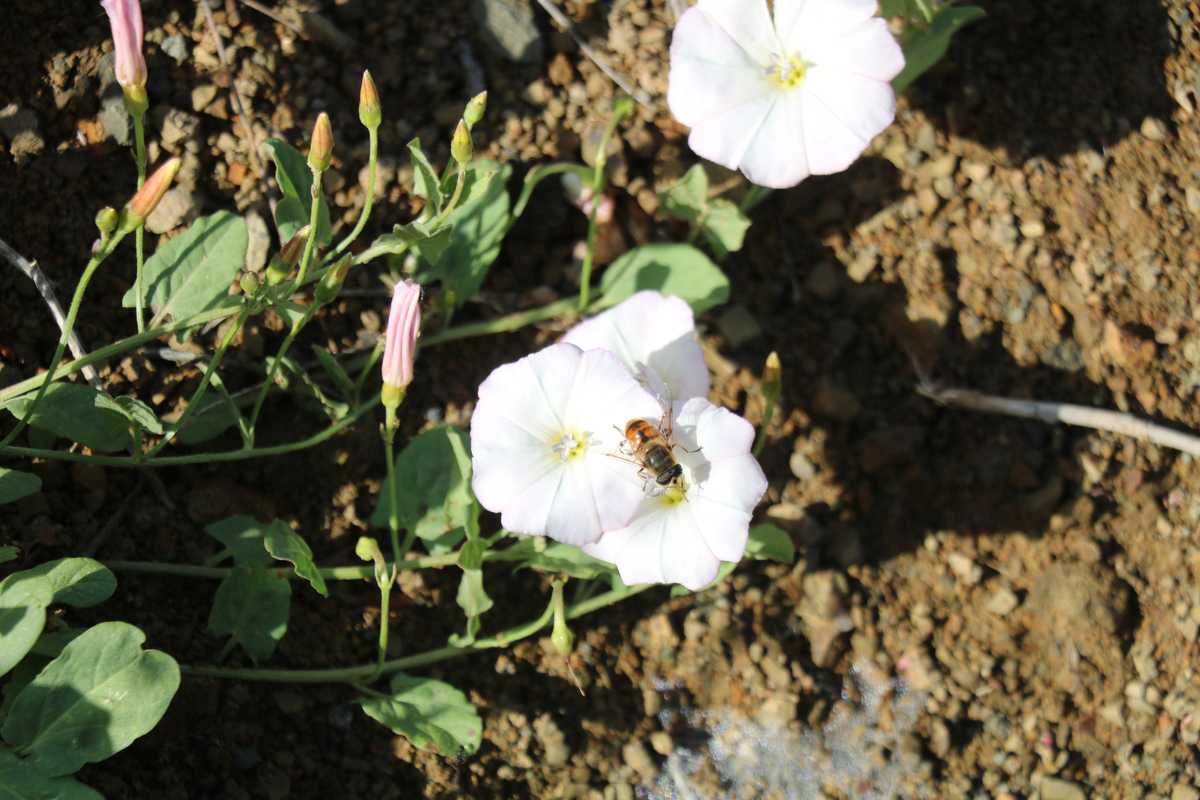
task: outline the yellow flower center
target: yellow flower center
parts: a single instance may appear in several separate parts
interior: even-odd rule
[[[764,69],[764,74],[771,77],[781,88],[788,89],[798,86],[803,81],[806,71],[804,62],[796,56],[791,56],[781,59],[777,54],[771,54],[771,65]]]
[[[582,454],[586,448],[583,442],[577,439],[574,432],[570,432],[562,435],[558,441],[552,443],[550,450],[559,457],[560,462],[565,463],[571,458]]]

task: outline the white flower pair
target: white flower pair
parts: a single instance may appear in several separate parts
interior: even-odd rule
[[[691,308],[683,300],[644,290],[612,309],[572,329],[560,343],[497,369],[482,383],[471,425],[474,493],[485,509],[500,513],[504,527],[516,533],[543,536],[581,547],[587,554],[616,565],[624,583],[676,583],[697,590],[715,579],[721,561],[739,561],[744,553],[752,510],[766,490],[766,478],[750,452],[755,432],[746,420],[707,401],[709,377],[696,336]],[[651,474],[621,447],[627,422],[646,418],[656,427],[673,406],[674,418],[665,423],[673,437],[672,454],[682,468],[681,485],[659,492]]]

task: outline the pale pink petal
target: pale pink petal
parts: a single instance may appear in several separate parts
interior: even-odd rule
[[[771,120],[781,97],[778,92],[772,91],[749,103],[735,107],[717,116],[711,117],[693,125],[688,141],[690,147],[696,154],[730,169],[738,169],[764,145],[770,146],[770,135],[777,135],[782,128],[778,125],[773,128],[774,134],[763,134],[763,129]],[[761,181],[747,173],[747,177],[756,183],[775,188],[791,184],[780,184]],[[793,165],[781,165],[782,171],[790,174],[796,171]],[[781,144],[776,141],[773,146],[777,151]],[[781,145],[785,152],[788,146],[786,142]],[[809,174],[805,171],[796,182]],[[760,154],[765,157],[771,155],[768,151]],[[760,170],[761,174],[771,170]]]
[[[648,380],[650,376],[638,374],[643,367],[649,367],[668,387],[670,400],[680,403],[696,396],[708,396],[709,376],[702,349],[695,338],[694,316],[690,306],[679,297],[664,297],[655,290],[644,290],[634,294],[616,306],[575,326],[561,340],[586,350],[601,348],[612,351],[636,379]],[[649,386],[653,394],[659,395],[657,387]]]
[[[702,588],[714,580],[720,567],[720,559],[708,551],[689,512],[679,513],[679,507],[650,500],[648,504],[658,505],[661,509],[638,514],[627,528],[604,534],[596,543],[583,547],[585,553],[601,560],[616,564],[623,582],[629,585],[648,583],[679,583],[693,590]]]
[[[766,2],[758,0],[699,0],[696,7],[711,17],[719,27],[743,49],[755,63],[764,64],[769,62],[771,54],[780,54],[782,46],[769,15]]]
[[[473,414],[471,432],[472,459],[473,465],[472,488],[481,505],[488,510],[499,512],[558,466],[554,457],[548,457],[549,442],[531,436],[524,428],[502,416],[499,410],[487,403],[480,403]],[[522,524],[522,528],[536,527],[532,524]]]
[[[703,443],[703,449],[698,458],[711,462],[743,455],[749,452],[754,440],[754,428],[748,421],[726,409],[716,406],[704,399],[695,399],[687,402],[676,409],[675,430],[676,440],[689,449],[696,449],[692,442]]]
[[[885,21],[879,18],[869,18],[837,37],[826,37],[803,31],[797,32],[807,35],[798,37],[794,50],[799,52],[804,60],[823,70],[832,68],[884,82],[890,81],[904,69],[905,61],[902,49],[888,29]]]
[[[812,44],[818,38],[825,41],[834,40],[864,21],[874,17],[878,9],[877,0],[774,0],[774,20],[778,37],[791,52],[798,50],[805,59],[811,58],[803,46]]]
[[[567,426],[581,429],[587,437],[609,437],[612,426],[623,426],[629,418],[658,414],[658,404],[653,396],[636,382],[617,356],[608,350],[595,349],[584,352],[575,376],[575,383],[563,408],[563,420]],[[554,345],[575,348],[574,344]]]
[[[813,67],[799,88],[804,125],[803,136],[812,174],[830,174],[846,169],[869,144],[872,138],[884,130],[894,117],[895,97],[890,84],[838,70]]]
[[[693,7],[682,15],[675,30],[670,51],[670,66],[668,86],[668,104],[676,118],[686,125],[693,126],[722,113],[760,98],[773,89],[762,69],[769,61],[769,53],[762,62],[754,60],[715,20],[699,7]]]
[[[804,115],[801,99],[802,86],[788,91],[776,92],[772,109],[761,121],[747,120],[748,124],[753,123],[753,137],[747,144],[738,163],[733,167],[740,169],[751,182],[770,188],[786,188],[795,185],[816,171],[812,165],[812,156],[806,135],[809,122]],[[722,123],[731,127],[735,122],[731,119]],[[692,138],[697,134],[693,129]]]
[[[564,414],[571,389],[583,355],[579,348],[569,345],[554,345],[510,364],[499,367],[481,384],[479,391],[480,405],[493,405],[503,417],[517,424],[534,438],[545,442],[548,448],[565,429]]]

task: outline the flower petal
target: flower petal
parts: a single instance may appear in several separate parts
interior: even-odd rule
[[[769,64],[771,53],[780,54],[781,43],[769,14],[766,2],[762,0],[699,0],[698,7],[705,13],[759,65]]]
[[[895,112],[895,96],[890,84],[837,69],[811,68],[799,89],[804,125],[802,134],[812,174],[830,174],[846,169],[869,144],[871,140],[891,123]]]
[[[822,69],[832,68],[881,81],[889,81],[901,72],[906,64],[901,47],[888,29],[885,20],[878,18],[868,18],[837,36],[822,36],[809,29],[798,30],[793,47],[807,61]]]
[[[648,367],[668,386],[671,400],[680,403],[697,396],[708,396],[709,376],[702,349],[695,338],[694,316],[690,306],[679,297],[664,297],[655,290],[644,290],[634,294],[616,306],[575,326],[561,340],[586,350],[601,348],[612,351],[636,378],[645,379],[650,376],[637,374],[642,367]],[[658,391],[653,385],[650,390],[657,395]]]
[[[647,501],[647,505],[658,507],[649,511],[640,511],[626,528],[605,534],[596,542],[583,548],[586,554],[617,565],[622,581],[629,585],[644,583],[679,583],[693,590],[701,589],[716,578],[721,561],[707,549],[688,510],[680,513],[681,504],[674,506],[666,502]]]
[[[479,405],[493,405],[502,416],[527,431],[535,438],[546,442],[548,448],[565,429],[563,415],[583,354],[578,348],[571,345],[553,345],[510,364],[503,365],[492,372],[479,388]]]
[[[878,9],[877,0],[774,0],[774,24],[779,38],[792,54],[798,49],[805,59],[812,58],[803,46],[812,45],[818,41],[832,41],[875,15]]]
[[[757,60],[701,7],[692,7],[681,16],[675,30],[670,50],[670,66],[668,86],[668,104],[674,116],[682,123],[693,127],[708,119],[749,102],[766,97],[773,89],[763,69],[769,62],[769,51],[761,60]]]

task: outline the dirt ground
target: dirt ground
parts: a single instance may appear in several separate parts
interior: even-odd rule
[[[663,587],[576,621],[575,688],[558,657],[535,640],[441,664],[426,671],[467,691],[487,726],[479,754],[455,758],[417,750],[359,712],[347,687],[246,683],[188,678],[156,732],[79,776],[109,798],[651,798],[782,797],[1160,798],[1200,800],[1200,536],[1200,473],[1188,455],[1119,436],[942,408],[915,393],[919,382],[1123,410],[1179,428],[1200,429],[1200,238],[1200,9],[1195,1],[983,0],[988,17],[960,33],[945,60],[901,97],[896,120],[846,174],[811,179],[759,205],[744,250],[726,260],[733,298],[699,320],[714,377],[714,398],[759,424],[764,410],[757,377],[768,351],[780,352],[785,385],[762,462],[771,486],[758,513],[791,533],[799,554],[794,566],[749,562],[712,591],[672,599]],[[303,149],[318,110],[331,113],[337,142],[329,196],[336,224],[352,223],[362,205],[366,139],[355,114],[359,76],[369,67],[383,97],[381,198],[368,235],[410,218],[412,174],[403,146],[416,135],[440,165],[465,100],[486,87],[490,106],[475,135],[478,151],[518,166],[591,157],[614,87],[539,6],[505,0],[398,3],[375,0],[282,0],[274,9],[288,21],[315,10],[327,21],[307,36],[232,0],[213,9],[258,139],[274,134]],[[202,525],[231,513],[269,511],[295,524],[324,564],[350,563],[385,474],[375,418],[297,457],[159,471],[164,494],[138,472],[41,463],[42,493],[0,512],[0,539],[22,545],[23,565],[88,551],[98,558],[198,564],[215,549]],[[97,209],[126,201],[135,176],[112,82],[107,23],[93,0],[10,6],[0,31],[0,107],[0,192],[0,237],[47,272],[66,301],[87,261]],[[145,2],[152,156],[183,155],[184,212],[252,211],[269,220],[265,192],[198,6],[189,0]],[[623,130],[613,172],[616,223],[602,232],[607,258],[636,243],[677,239],[681,232],[656,217],[655,190],[696,162],[663,102],[674,3],[564,2],[578,34],[652,99]],[[486,318],[577,291],[577,247],[587,223],[547,184],[460,321]],[[466,421],[479,383],[493,368],[554,340],[559,323],[426,349],[404,408],[404,436],[439,420]],[[185,665],[213,664],[221,642],[202,634],[215,583],[122,572],[116,597],[72,622],[125,619]],[[379,601],[367,584],[340,582],[329,600],[297,590],[288,633],[267,667],[355,666],[372,660]],[[58,331],[30,283],[9,267],[0,270],[0,384],[33,375],[51,359]],[[433,572],[407,584],[392,611],[397,656],[439,646],[460,623],[454,575]],[[371,346],[388,301],[371,265],[301,342],[340,350]],[[200,374],[145,349],[101,371],[113,394],[137,393],[170,411]],[[90,349],[134,331],[119,299],[133,279],[132,248],[123,248],[92,285],[78,330]],[[484,632],[537,616],[549,595],[539,576],[489,568],[484,579],[498,606],[484,618]],[[253,384],[281,334],[256,322],[229,357],[226,381]],[[321,422],[278,394],[259,441],[286,441]],[[491,31],[499,7],[522,9],[503,52]],[[713,167],[713,185],[744,192],[738,176]]]

